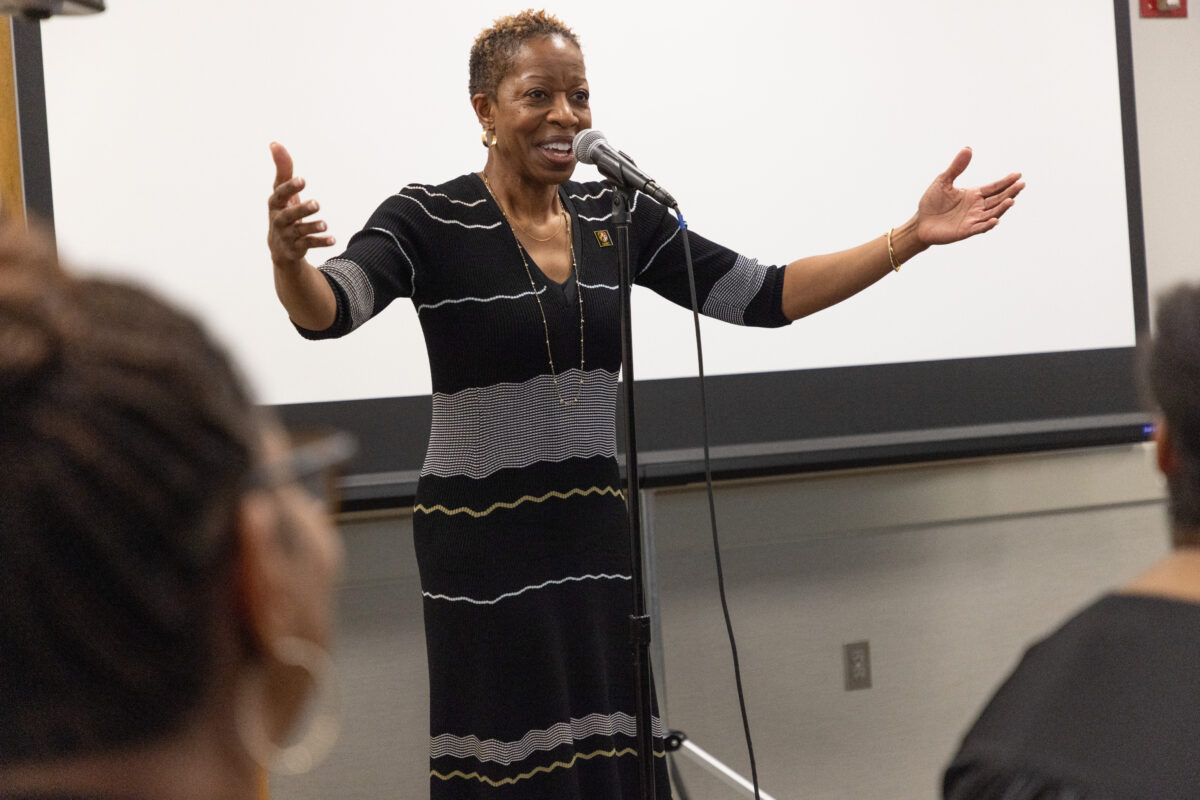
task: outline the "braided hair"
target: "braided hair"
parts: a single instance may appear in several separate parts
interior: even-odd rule
[[[491,27],[484,30],[478,35],[471,49],[469,60],[469,95],[485,94],[494,99],[501,81],[508,73],[517,54],[525,43],[530,40],[558,35],[579,48],[579,42],[574,32],[555,16],[544,11],[535,11],[531,9],[497,19]]]
[[[178,729],[204,696],[213,670],[212,641],[219,609],[229,602],[234,547],[231,524],[241,481],[258,453],[260,428],[251,401],[225,355],[195,320],[140,288],[106,279],[69,277],[59,266],[48,242],[10,228],[0,231],[0,765],[87,753],[149,741]]]
[[[1146,358],[1146,383],[1152,402],[1161,412],[1166,422],[1167,434],[1178,458],[1179,469],[1168,477],[1169,507],[1177,545],[1200,545],[1200,285],[1181,285],[1162,297],[1158,305],[1154,338]]]

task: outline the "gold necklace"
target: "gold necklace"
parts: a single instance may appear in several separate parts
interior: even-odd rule
[[[579,320],[580,340],[580,355],[579,380],[575,397],[568,401],[563,397],[559,383],[558,376],[553,359],[548,323],[524,248],[514,232],[514,238],[542,319],[549,365],[556,392],[560,405],[575,404],[580,398],[584,381],[584,319],[582,295],[582,287],[579,270],[576,261],[573,243],[570,234],[570,220],[559,196],[560,208],[566,221],[566,227],[571,254],[571,267],[576,279],[576,289],[580,314]],[[492,190],[485,173],[481,171],[480,175],[489,193],[499,208],[502,215],[512,228],[514,223]]]
[[[569,230],[570,224],[569,218],[563,206],[561,198],[556,194],[559,207],[559,214],[565,221],[563,228],[557,228],[551,236],[544,238],[539,238],[534,236],[516,221],[515,216],[509,216],[497,197],[491,190],[485,173],[481,172],[485,184],[508,222],[530,240],[539,243],[545,243],[557,238],[564,229]]]

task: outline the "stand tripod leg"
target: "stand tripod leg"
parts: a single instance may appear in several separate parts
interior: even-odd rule
[[[666,739],[669,752],[687,757],[691,761],[704,768],[727,785],[739,790],[749,797],[754,797],[754,788],[752,782],[709,753],[687,739],[686,735],[678,731],[670,731]],[[760,786],[759,797],[763,800],[776,800],[773,796],[763,791]]]

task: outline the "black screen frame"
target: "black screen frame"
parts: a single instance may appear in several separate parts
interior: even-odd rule
[[[1149,437],[1150,416],[1142,405],[1136,383],[1137,347],[1117,348],[707,377],[713,478],[732,479],[1139,442]],[[393,508],[412,504],[432,413],[430,397],[394,397],[273,406],[290,428],[340,428],[357,436],[361,447],[341,483],[346,510]],[[692,483],[704,479],[699,379],[637,381],[638,456],[641,485],[649,488]],[[39,23],[14,19],[14,46],[27,210],[53,228],[53,209]],[[1149,330],[1149,314],[1128,0],[1113,0],[1122,123],[1134,322],[1138,340]],[[617,430],[624,424],[618,411]]]

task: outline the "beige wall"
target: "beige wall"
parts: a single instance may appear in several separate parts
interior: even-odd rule
[[[1136,2],[1131,0],[1134,64],[1150,293],[1152,298],[1163,288],[1181,280],[1200,280],[1200,211],[1196,190],[1200,176],[1200,66],[1200,7],[1193,7],[1187,19],[1138,19]]]
[[[1165,553],[1159,483],[1148,468],[1142,445],[803,479],[721,489],[720,502],[726,574],[763,789],[780,798],[901,798],[933,796],[940,770],[973,714],[1028,641],[1073,609]],[[702,503],[694,492],[672,492],[655,498],[669,722],[748,775],[739,724]],[[874,684],[870,690],[844,691],[842,645],[869,640]],[[684,769],[703,797],[729,797],[706,773]]]

